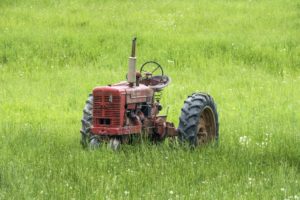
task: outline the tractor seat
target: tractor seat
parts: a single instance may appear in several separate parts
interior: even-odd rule
[[[171,80],[168,76],[164,75],[156,75],[158,76],[153,76],[146,78],[142,78],[142,81],[141,79],[140,83],[145,85],[151,88],[156,92],[160,91],[165,87],[171,82]]]

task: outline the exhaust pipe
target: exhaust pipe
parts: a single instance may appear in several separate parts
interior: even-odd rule
[[[136,57],[135,53],[136,47],[136,38],[137,37],[133,38],[132,42],[132,46],[131,55],[129,58],[128,71],[128,76],[127,74],[128,82],[130,87],[134,87],[136,84]]]

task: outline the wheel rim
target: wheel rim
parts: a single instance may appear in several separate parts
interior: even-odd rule
[[[111,149],[115,151],[119,149],[121,144],[121,141],[119,139],[115,138],[111,138],[109,142],[109,145]]]
[[[202,112],[200,116],[200,119],[198,124],[197,139],[198,137],[197,144],[199,145],[207,143],[215,139],[216,137],[216,126],[214,113],[210,107],[205,107]]]
[[[92,149],[96,149],[100,147],[100,141],[95,137],[91,139],[90,144],[90,148]]]

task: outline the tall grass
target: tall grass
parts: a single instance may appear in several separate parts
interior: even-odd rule
[[[300,2],[294,1],[189,1],[77,1],[5,1],[0,1],[0,191],[0,199],[213,199],[300,199],[300,193],[300,99],[300,43],[299,20]],[[87,96],[94,86],[112,83],[124,80],[127,67],[127,58],[130,52],[130,39],[138,35],[138,64],[151,59],[159,61],[173,81],[163,94],[164,113],[169,106],[169,120],[177,123],[183,101],[191,93],[197,91],[209,92],[215,99],[220,117],[220,143],[218,148],[205,147],[192,151],[166,143],[159,145],[139,144],[132,146],[125,146],[118,152],[113,152],[104,145],[97,151],[83,150],[79,143],[82,109]]]

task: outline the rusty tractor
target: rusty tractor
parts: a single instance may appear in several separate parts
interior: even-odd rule
[[[143,64],[138,73],[136,70],[136,37],[132,42],[132,48],[128,66],[127,81],[123,81],[118,83],[105,86],[98,86],[93,89],[92,94],[89,95],[84,108],[83,113],[81,133],[81,144],[85,147],[97,148],[103,142],[107,143],[114,149],[119,148],[120,144],[129,143],[132,136],[145,135],[153,141],[162,141],[168,137],[176,138],[181,143],[186,143],[193,147],[212,142],[218,141],[219,131],[218,115],[213,98],[208,93],[194,93],[187,97],[181,110],[178,128],[175,127],[173,123],[167,121],[167,115],[160,115],[159,113],[163,108],[160,102],[162,91],[171,81],[170,77],[164,74],[163,67],[158,63],[154,61],[148,61]]]

